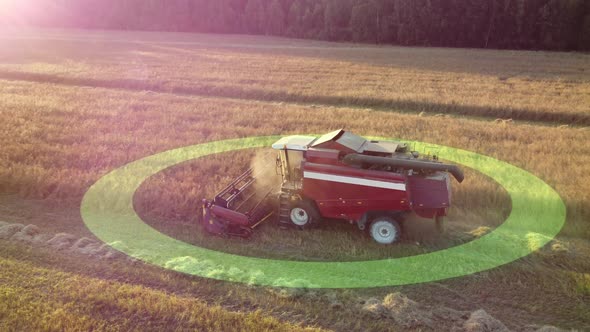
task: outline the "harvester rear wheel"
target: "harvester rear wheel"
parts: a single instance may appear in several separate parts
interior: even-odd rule
[[[369,231],[371,236],[377,243],[382,244],[391,244],[399,240],[401,233],[401,229],[399,223],[395,220],[389,217],[385,216],[381,216],[375,218],[371,223]]]
[[[309,201],[303,200],[294,204],[289,213],[289,218],[292,224],[300,228],[307,228],[318,221],[320,217],[319,213],[313,203]]]

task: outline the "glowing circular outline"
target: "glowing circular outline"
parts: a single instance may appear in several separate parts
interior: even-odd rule
[[[565,224],[566,208],[558,193],[540,179],[528,172],[505,162],[469,151],[413,141],[415,149],[434,148],[447,160],[472,168],[494,179],[509,193],[512,203],[512,210],[506,221],[490,233],[468,243],[435,252],[401,258],[364,261],[340,262],[314,262],[292,261],[240,256],[198,247],[167,236],[150,227],[139,218],[133,207],[133,196],[137,188],[149,177],[178,163],[218,153],[248,148],[266,147],[277,140],[279,136],[267,136],[219,141],[189,146],[163,152],[132,162],[105,175],[89,188],[82,200],[81,215],[88,229],[97,237],[114,248],[132,257],[169,269],[201,277],[266,286],[312,288],[358,288],[415,284],[463,276],[491,269],[512,262],[537,250],[553,239]],[[463,185],[469,185],[468,179]]]

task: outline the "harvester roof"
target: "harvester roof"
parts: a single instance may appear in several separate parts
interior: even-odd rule
[[[347,152],[359,152],[366,141],[364,138],[349,132],[340,129],[324,135],[317,139],[311,146],[315,148],[319,148],[334,149]]]
[[[393,154],[399,146],[399,144],[395,142],[385,142],[371,141],[347,131],[341,129],[324,135],[317,140],[313,142],[311,146],[315,148],[333,149],[350,153],[363,153],[368,152],[388,154]]]
[[[391,154],[395,153],[400,144],[396,142],[387,142],[371,141],[347,131],[340,129],[317,138],[310,136],[291,136],[283,137],[271,146],[275,149],[284,149],[299,150],[303,151],[309,148],[320,149],[338,150],[347,153],[370,153]]]
[[[287,136],[280,139],[272,145],[272,149],[282,150],[280,149],[301,150],[307,150],[309,145],[316,139],[316,137],[310,136],[304,136],[295,135],[291,136]]]

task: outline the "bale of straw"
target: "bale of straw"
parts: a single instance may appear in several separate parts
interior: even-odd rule
[[[383,306],[388,310],[391,317],[400,325],[406,328],[416,328],[424,326],[433,328],[432,312],[422,309],[420,305],[399,292],[395,292],[387,295],[383,301]]]
[[[0,239],[5,239],[5,240],[9,239],[16,233],[20,231],[24,228],[24,225],[20,224],[9,224],[0,227]]]
[[[496,319],[490,315],[485,311],[482,308],[471,313],[469,319],[464,323],[463,327],[465,331],[470,332],[509,332],[510,330],[500,321]]]
[[[36,245],[43,245],[47,244],[47,240],[48,242],[53,236],[50,234],[41,233],[34,236],[33,237],[32,243]]]
[[[52,238],[48,241],[47,240],[47,244],[59,250],[62,249],[68,248],[76,238],[74,235],[67,233],[58,233]]]
[[[363,305],[362,310],[363,310],[369,313],[376,318],[386,318],[390,315],[389,314],[387,310],[383,305],[381,301],[376,298],[372,297],[372,298],[367,299]]]
[[[115,259],[123,257],[125,255],[120,252],[114,249],[110,248],[108,250],[102,257],[109,260],[111,259]]]
[[[72,244],[72,249],[82,249],[91,244],[96,242],[86,237],[83,237],[74,242],[73,246]]]
[[[102,243],[104,244],[101,244],[92,251],[92,254],[98,256],[103,256],[107,254],[110,250],[111,249],[109,245]]]
[[[33,236],[29,235],[25,233],[21,230],[13,235],[10,239],[14,241],[29,243],[33,242]]]
[[[431,312],[422,308],[418,303],[408,298],[404,295],[398,292],[387,294],[383,301],[373,298],[366,300],[362,308],[364,311],[369,313],[376,318],[386,318],[391,319],[404,328],[413,329],[421,327],[427,327],[434,328],[433,316]]]
[[[37,235],[41,233],[40,229],[35,225],[31,224],[29,224],[22,229],[21,232],[28,235],[33,236]]]

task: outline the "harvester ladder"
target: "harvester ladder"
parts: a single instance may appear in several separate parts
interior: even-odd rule
[[[281,192],[279,198],[279,223],[282,224],[290,224],[290,194],[286,192],[282,191]]]

